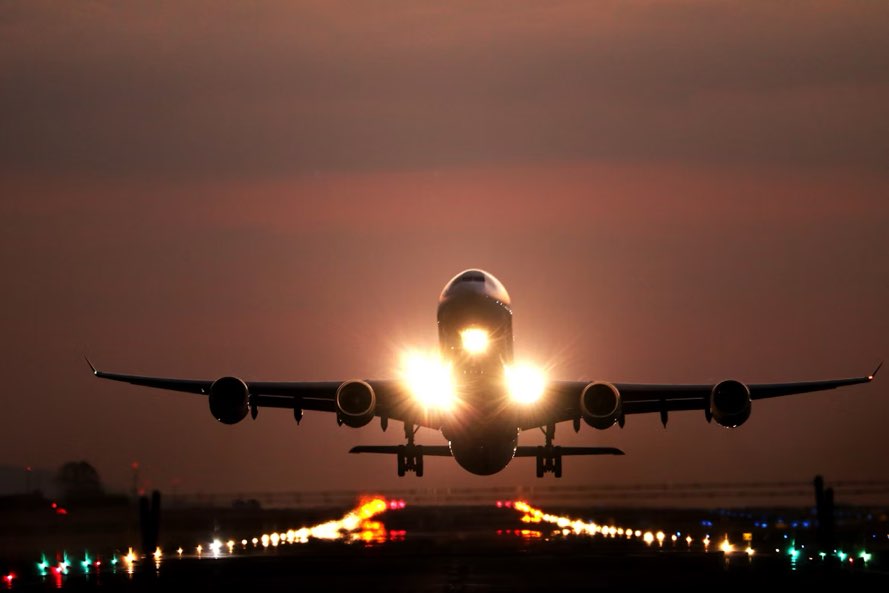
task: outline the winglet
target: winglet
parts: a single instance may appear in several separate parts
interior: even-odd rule
[[[84,358],[91,370],[94,375],[97,375],[98,373],[97,369],[94,366],[85,354],[84,353]]]
[[[875,378],[880,369],[883,365],[883,361],[881,361],[873,372],[868,376],[868,380],[871,381]]]

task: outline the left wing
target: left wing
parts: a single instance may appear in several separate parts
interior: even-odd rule
[[[746,385],[736,381],[725,381],[713,384],[643,384],[623,383],[603,384],[614,388],[619,395],[619,412],[614,420],[622,424],[624,416],[629,414],[660,413],[663,424],[666,424],[667,414],[674,411],[704,410],[709,421],[715,409],[718,415],[720,403],[746,405],[746,414],[749,415],[750,403],[755,400],[834,389],[872,381],[881,367],[882,363],[869,375],[851,378],[816,381],[758,384]],[[581,400],[585,391],[592,383],[588,381],[557,381],[552,383],[541,405],[521,418],[522,430],[552,423],[580,419],[584,416]],[[720,401],[720,393],[729,399]],[[738,424],[747,419],[745,415]]]
[[[336,412],[336,392],[345,381],[288,382],[253,381],[244,380],[249,395],[251,408],[260,407],[291,409],[298,413],[304,410],[327,412]],[[377,401],[374,415],[430,428],[440,428],[440,423],[434,415],[427,414],[403,388],[397,380],[365,380],[373,389]],[[98,370],[86,359],[94,375],[99,378],[153,388],[209,396],[214,380],[168,378],[111,373]]]

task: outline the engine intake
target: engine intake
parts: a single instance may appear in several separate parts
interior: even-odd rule
[[[227,424],[236,424],[245,418],[248,412],[248,401],[249,395],[247,386],[242,380],[236,377],[223,377],[211,383],[209,397],[209,405],[211,413],[218,421]]]
[[[604,382],[593,382],[584,387],[580,397],[580,408],[583,419],[590,426],[602,430],[608,428],[621,419],[623,413],[620,394],[617,388],[612,384]]]
[[[751,396],[749,388],[744,384],[735,380],[725,380],[715,385],[711,393],[709,405],[710,416],[722,427],[734,428],[743,424],[749,417],[751,413]]]
[[[376,402],[375,394],[372,387],[366,381],[353,380],[342,383],[338,388],[336,394],[336,404],[338,420],[350,427],[357,428],[367,425],[374,417]]]

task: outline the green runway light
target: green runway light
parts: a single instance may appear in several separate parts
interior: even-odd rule
[[[862,550],[858,555],[860,559],[862,559],[865,564],[866,564],[871,560],[872,556],[871,554],[864,550]]]
[[[800,551],[796,549],[794,545],[792,545],[788,548],[787,553],[790,557],[792,561],[796,561],[799,557]]]
[[[47,572],[46,572],[49,567],[49,563],[47,562],[45,554],[41,554],[41,561],[37,563],[37,567],[39,576],[46,576]]]
[[[848,558],[848,554],[847,554],[840,550],[841,551],[837,551],[837,556],[840,561],[843,562]]]
[[[92,563],[92,561],[89,556],[88,552],[86,552],[84,558],[84,559],[81,563],[82,566],[84,570],[84,572],[88,572],[89,568]]]

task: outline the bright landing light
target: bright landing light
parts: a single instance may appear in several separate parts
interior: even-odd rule
[[[479,328],[468,328],[461,331],[460,335],[463,349],[470,355],[476,355],[484,353],[487,349],[489,341],[489,337],[486,330]]]
[[[411,393],[427,409],[449,410],[453,407],[455,399],[455,392],[450,365],[437,356],[427,355],[415,351],[406,353],[402,358],[401,377]]]
[[[546,376],[542,370],[532,365],[522,364],[515,366],[505,366],[504,370],[507,387],[510,396],[513,400],[523,404],[529,404],[538,401],[544,393],[546,385]]]

